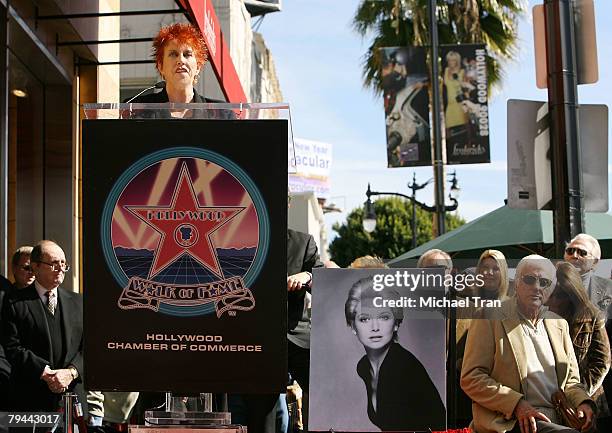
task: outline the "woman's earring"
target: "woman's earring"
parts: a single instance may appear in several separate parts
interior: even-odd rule
[[[355,332],[357,331],[353,329],[352,331],[354,335],[358,334]]]
[[[194,84],[197,84],[199,77],[199,75],[195,75],[193,80]]]

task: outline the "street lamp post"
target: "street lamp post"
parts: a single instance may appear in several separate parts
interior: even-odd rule
[[[428,212],[437,212],[439,206],[430,206],[416,200],[416,191],[420,190],[426,187],[433,179],[430,179],[422,184],[416,183],[416,174],[413,172],[413,179],[411,184],[408,184],[408,188],[413,192],[410,196],[401,193],[393,192],[385,192],[371,191],[369,182],[366,193],[367,199],[364,205],[364,215],[362,223],[363,227],[366,232],[371,233],[376,229],[376,215],[373,204],[371,200],[371,196],[389,195],[402,197],[411,201],[412,205],[411,231],[412,233],[412,248],[416,248],[416,205]],[[443,212],[450,212],[456,210],[458,206],[458,202],[455,196],[459,193],[458,182],[456,176],[456,172],[452,172],[450,181],[451,185],[449,198],[453,203],[450,205],[443,205]]]

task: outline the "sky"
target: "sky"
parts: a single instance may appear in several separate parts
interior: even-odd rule
[[[433,176],[432,167],[404,168],[387,168],[385,129],[382,98],[362,86],[362,58],[371,41],[361,38],[350,26],[359,1],[355,0],[283,0],[281,12],[268,14],[258,28],[273,55],[284,100],[290,104],[294,137],[331,143],[333,147],[330,201],[343,209],[343,213],[332,213],[325,216],[330,240],[337,234],[331,230],[332,223],[345,221],[348,213],[366,200],[365,192],[369,181],[373,190],[411,194],[407,186],[415,171],[419,184]],[[541,1],[530,1],[520,21],[518,31],[518,50],[516,62],[506,63],[503,85],[489,100],[491,163],[447,166],[447,172],[456,170],[461,190],[457,214],[469,221],[501,206],[507,196],[506,165],[507,99],[547,100],[547,91],[536,88],[531,8]],[[612,29],[604,18],[612,15],[612,1],[595,0],[596,24],[600,80],[597,84],[579,86],[579,103],[611,105],[612,99],[612,86],[607,73],[612,63]],[[417,200],[433,205],[433,186],[417,192]],[[612,167],[608,159],[608,174]]]

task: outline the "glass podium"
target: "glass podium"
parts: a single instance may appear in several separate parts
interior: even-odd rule
[[[138,389],[137,375],[128,373],[138,371],[137,365],[149,365],[146,350],[158,350],[154,352],[155,359],[164,359],[164,367],[180,378],[175,380],[168,375],[158,375],[153,372],[142,372],[141,390],[158,392],[171,391],[166,393],[166,404],[160,409],[147,410],[144,415],[145,425],[129,425],[129,431],[133,433],[183,433],[246,432],[247,427],[231,424],[231,414],[227,412],[213,412],[213,394],[197,392],[211,390],[217,393],[231,392],[262,393],[278,392],[281,386],[286,380],[286,364],[283,369],[284,360],[277,356],[273,362],[264,359],[262,354],[257,362],[266,366],[282,379],[264,382],[263,376],[250,372],[242,378],[229,376],[210,377],[200,372],[206,370],[207,363],[212,361],[200,349],[204,344],[186,344],[185,348],[171,342],[152,343],[142,337],[132,347],[140,347],[129,352],[117,349],[133,343],[115,342],[108,343],[106,335],[94,326],[89,331],[100,339],[88,338],[88,348],[92,356],[87,379],[91,379],[91,386],[96,386],[102,389],[112,387],[112,390],[123,391]],[[102,168],[112,158],[124,160],[127,168],[130,157],[135,159],[133,149],[143,148],[142,154],[145,155],[149,149],[140,136],[129,138],[120,137],[122,144],[117,145],[118,133],[109,133],[113,128],[128,132],[135,129],[140,131],[149,125],[156,124],[161,125],[162,134],[172,129],[176,143],[167,147],[169,152],[188,144],[175,144],[185,139],[189,125],[196,125],[190,120],[233,121],[246,121],[232,124],[231,128],[244,127],[238,129],[252,128],[246,123],[254,121],[260,122],[286,120],[287,124],[278,133],[276,156],[272,160],[277,163],[274,169],[283,171],[273,185],[264,187],[271,190],[276,189],[275,206],[286,207],[282,178],[286,173],[283,159],[285,154],[284,145],[285,127],[287,132],[287,166],[290,173],[295,170],[295,154],[289,105],[285,103],[255,103],[245,104],[214,103],[192,104],[160,103],[151,104],[135,103],[100,103],[83,105],[83,143],[84,155],[88,150],[104,145],[109,147],[104,152],[115,157],[106,155],[101,151],[90,157],[84,159],[84,182],[90,182],[94,186],[88,186],[82,191],[90,193],[100,187],[100,176],[105,175]],[[143,329],[147,326],[154,330],[163,319],[169,324],[172,317],[195,315],[194,311],[204,308],[206,299],[192,299],[181,301],[157,299],[142,293],[134,293],[124,281],[123,294],[119,301],[119,308],[109,302],[110,314],[119,314],[118,311],[148,310],[152,312],[147,318],[150,322],[142,323]],[[97,293],[97,285],[103,284],[87,276],[84,284],[87,288],[85,301],[88,317],[100,310],[100,305],[106,294]],[[99,257],[98,244],[87,240],[84,250],[84,275],[98,275],[106,269],[94,267],[95,257]],[[229,312],[234,304],[228,304],[230,307],[218,308],[215,314],[204,316],[206,321],[225,320],[225,316],[240,317],[241,311],[251,311],[252,307],[239,305]],[[225,328],[217,333],[223,336],[223,341],[241,341],[243,329],[233,324],[236,320],[228,320]],[[256,149],[261,149],[260,143],[250,142],[250,129],[244,133],[236,134],[240,149],[252,152]],[[104,365],[106,361],[124,365],[125,371],[111,378],[104,376]],[[236,366],[249,364],[241,360],[253,355],[246,353],[238,353],[231,356],[230,362],[235,362]],[[263,322],[256,324],[263,334],[271,334],[265,329],[272,316],[261,313]],[[266,336],[272,341],[284,341],[285,329],[276,329],[277,334]],[[113,286],[111,277],[121,279],[125,270],[120,262],[115,273],[109,276],[107,280]],[[84,218],[91,227],[92,221],[96,221],[97,213],[92,211],[89,215],[84,211]],[[182,365],[179,361],[173,370],[169,365],[180,358],[190,362],[197,358],[200,361]],[[136,332],[131,329],[123,331],[118,335],[113,337],[117,341],[128,337],[130,332]],[[278,349],[274,350],[269,342],[270,353],[286,353],[286,348],[280,342]],[[172,154],[173,159],[182,161],[192,157]],[[114,249],[104,256],[106,260],[114,259],[113,253],[120,250]],[[92,195],[86,197],[92,207],[97,209]],[[109,221],[115,221],[112,213],[102,213],[102,218],[109,215]],[[203,331],[193,328],[188,332],[195,335]],[[106,144],[99,136],[111,136]],[[261,164],[268,177],[271,169]],[[139,277],[153,279],[154,273]],[[129,158],[123,155],[123,151],[129,149]],[[259,160],[261,152],[250,158]],[[93,122],[98,124],[95,130],[90,129]],[[266,306],[258,304],[259,311],[263,311]],[[279,306],[287,301],[279,297]],[[116,323],[105,314],[109,323]],[[274,310],[282,312],[282,308],[274,307]],[[206,330],[205,320],[200,326]],[[223,361],[214,365],[227,365]],[[227,371],[241,372],[236,368]],[[264,140],[267,149],[270,143]],[[201,165],[191,164],[197,169]],[[123,177],[118,177],[117,182],[122,181]],[[274,216],[281,212],[270,212]],[[97,236],[88,235],[89,240]],[[219,157],[219,164],[225,160]],[[250,282],[257,285],[257,279]],[[206,136],[207,131],[203,131],[202,136]],[[255,207],[259,206],[259,202],[255,201]],[[103,227],[113,227],[110,223]],[[165,149],[158,152],[161,156]],[[189,282],[179,283],[186,286]],[[157,119],[161,122],[149,122]],[[87,320],[85,326],[88,335]],[[194,378],[189,381],[189,374]],[[104,156],[110,159],[103,161]],[[167,346],[168,351],[161,349]],[[260,233],[268,233],[262,229]],[[115,122],[105,122],[110,119]],[[225,122],[225,128],[230,128]],[[139,169],[146,170],[148,166]],[[254,260],[260,260],[256,255]],[[236,347],[251,347],[246,345]],[[234,167],[228,163],[227,167]],[[274,323],[281,321],[274,319]],[[154,349],[145,349],[150,346]]]

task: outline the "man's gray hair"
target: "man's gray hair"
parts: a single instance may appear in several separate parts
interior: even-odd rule
[[[542,256],[536,254],[532,254],[525,257],[520,260],[516,267],[514,280],[516,285],[521,279],[526,265],[531,264],[536,264],[545,272],[547,277],[551,278],[552,283],[551,287],[554,287],[556,280],[556,269],[554,265],[551,260]]]
[[[435,255],[440,255],[444,257],[443,262],[439,263],[439,265],[444,265],[449,269],[453,269],[453,263],[451,258],[449,254],[443,250],[437,249],[430,249],[423,253],[418,260],[417,267],[422,267],[426,260]]]
[[[22,256],[31,256],[31,255],[33,248],[32,246],[20,246],[14,253],[12,257],[12,265],[17,267]]]
[[[597,239],[590,235],[585,233],[580,233],[573,238],[568,245],[576,241],[581,241],[585,243],[591,247],[589,253],[595,257],[598,261],[601,257],[601,248],[599,243]]]

